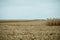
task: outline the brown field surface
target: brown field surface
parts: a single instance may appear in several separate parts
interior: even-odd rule
[[[46,25],[46,20],[0,20],[0,40],[60,40],[60,26],[50,26]]]

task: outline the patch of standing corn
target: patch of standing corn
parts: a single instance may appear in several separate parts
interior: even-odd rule
[[[52,18],[54,19],[47,19],[46,24],[49,26],[60,26],[60,19],[58,19]]]

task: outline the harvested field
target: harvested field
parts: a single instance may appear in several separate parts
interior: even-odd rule
[[[47,26],[46,24],[46,20],[41,21],[43,20],[35,20],[31,21],[33,20],[25,21],[13,21],[9,20],[11,21],[0,21],[0,40],[60,40],[60,26]]]

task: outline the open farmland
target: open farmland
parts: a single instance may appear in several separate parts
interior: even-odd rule
[[[46,25],[46,20],[24,20],[26,21],[22,20],[24,21],[18,20],[7,20],[3,21],[5,20],[0,20],[0,40],[60,40],[60,26],[50,26]]]

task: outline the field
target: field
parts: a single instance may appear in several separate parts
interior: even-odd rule
[[[5,20],[0,20],[0,40],[60,40],[60,26],[50,26],[46,25],[46,20],[24,20],[26,21],[22,20],[24,21],[20,20],[11,20],[5,21],[7,20],[3,21]]]

